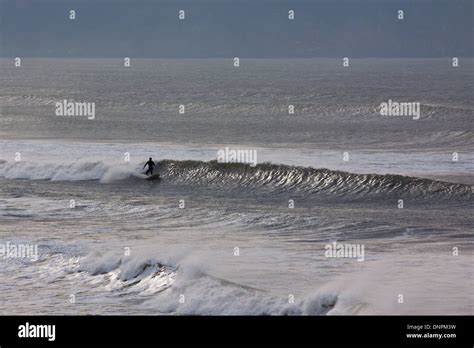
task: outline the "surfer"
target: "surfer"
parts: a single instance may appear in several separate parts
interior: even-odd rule
[[[148,169],[145,174],[148,175],[150,173],[152,175],[153,175],[153,171],[155,164],[152,160],[152,157],[150,157],[148,162],[146,162],[143,168],[144,169],[148,164]]]

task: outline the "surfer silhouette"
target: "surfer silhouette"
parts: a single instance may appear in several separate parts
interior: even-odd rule
[[[145,174],[148,175],[150,173],[152,175],[153,175],[153,171],[155,164],[152,160],[152,157],[150,157],[148,162],[146,162],[143,168],[144,169],[148,164],[148,169]]]

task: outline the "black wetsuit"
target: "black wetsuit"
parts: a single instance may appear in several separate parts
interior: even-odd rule
[[[145,165],[144,167],[146,167],[148,164],[148,171],[147,169],[146,174],[147,176],[150,172],[150,175],[153,175],[153,171],[155,164],[153,161],[149,160]]]

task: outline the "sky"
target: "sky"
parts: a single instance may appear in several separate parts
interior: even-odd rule
[[[458,57],[473,56],[473,46],[474,0],[210,0],[60,0],[0,0],[0,57],[83,57],[201,58],[224,57],[283,58],[302,57]],[[181,9],[185,11],[185,20],[179,20],[177,12]],[[295,10],[295,20],[288,20],[288,10]],[[76,20],[69,19],[70,9],[76,10]],[[398,10],[403,10],[404,20],[398,20]]]

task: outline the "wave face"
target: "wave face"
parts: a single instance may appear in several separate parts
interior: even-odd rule
[[[261,190],[267,192],[298,194],[323,194],[356,198],[380,196],[390,196],[420,198],[438,198],[442,199],[457,198],[471,199],[472,195],[472,187],[468,185],[451,183],[429,179],[387,174],[358,174],[332,170],[265,163],[252,167],[248,165],[239,163],[219,163],[215,162],[162,160],[158,164],[158,173],[168,182],[179,184],[206,185],[211,186],[219,190],[229,189],[248,190]],[[134,178],[139,181],[141,169],[139,164],[111,165],[101,161],[79,161],[72,163],[60,164],[25,162],[16,163],[3,161],[0,165],[0,176],[11,179],[49,180],[54,181],[97,180],[103,183],[107,183]]]
[[[251,189],[260,188],[273,191],[301,193],[318,193],[344,196],[361,197],[369,195],[393,195],[415,197],[430,197],[437,196],[441,198],[461,197],[470,198],[472,194],[472,187],[462,184],[457,184],[427,179],[397,175],[359,174],[323,169],[316,169],[308,167],[298,167],[265,163],[252,167],[242,164],[222,164],[215,161],[208,162],[196,161],[176,161],[166,160],[159,163],[160,172],[163,176],[179,182],[201,184],[208,184],[223,188],[246,188]]]

